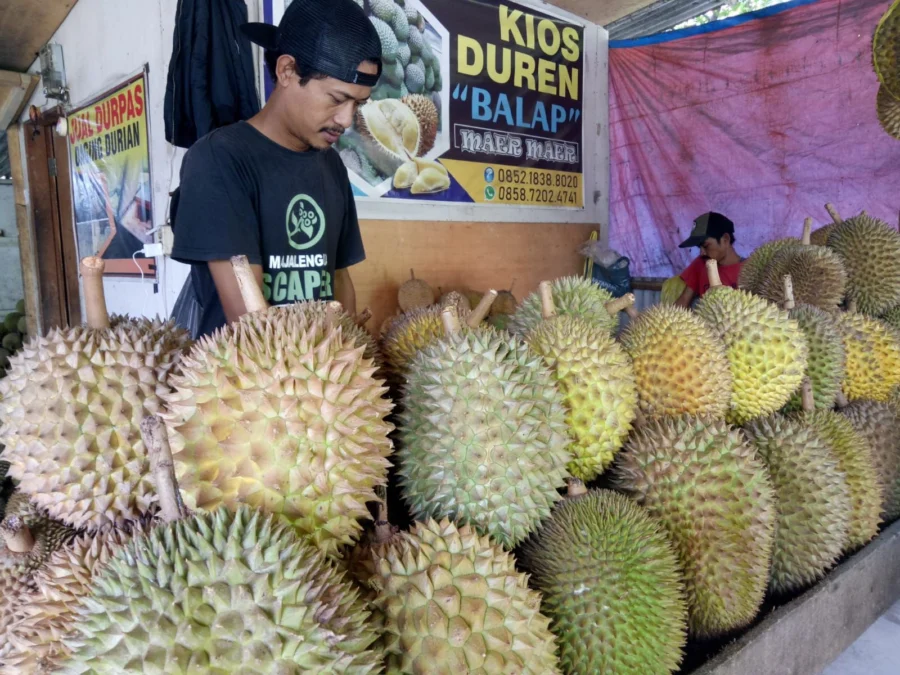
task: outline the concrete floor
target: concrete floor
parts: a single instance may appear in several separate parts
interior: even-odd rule
[[[900,601],[898,601],[860,636],[857,640],[823,671],[821,675],[897,675],[900,671]]]

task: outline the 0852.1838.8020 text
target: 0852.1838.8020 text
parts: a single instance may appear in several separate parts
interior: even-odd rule
[[[530,204],[568,205],[574,206],[578,205],[578,191],[581,187],[580,174],[536,169],[502,168],[497,171],[498,184],[498,201],[507,203]]]

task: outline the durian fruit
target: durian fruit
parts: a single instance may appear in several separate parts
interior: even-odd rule
[[[508,289],[499,291],[497,297],[491,307],[490,316],[504,315],[511,316],[515,314],[518,304],[517,300],[513,293],[513,289],[516,281],[514,278]]]
[[[882,493],[882,505],[881,512],[882,520],[888,523],[900,517],[900,443],[900,419],[891,405],[879,402],[862,400],[851,403],[840,411],[848,420],[856,431],[866,439],[872,452],[872,458]]]
[[[452,304],[456,307],[459,317],[466,317],[471,311],[473,306],[470,302],[467,296],[457,291],[451,291],[441,295],[438,303],[442,308]]]
[[[400,446],[397,452],[399,476],[404,498],[414,519],[451,517],[460,525],[473,525],[480,535],[490,535],[496,542],[510,548],[526,538],[549,513],[567,476],[565,467],[571,460],[563,399],[542,359],[519,340],[485,328],[460,329],[452,307],[442,311],[447,335],[418,353],[411,363],[404,391],[405,409],[400,414]]]
[[[682,414],[724,416],[730,406],[732,377],[723,342],[704,321],[695,314],[683,308],[669,305],[657,305],[646,310],[626,327],[621,337],[622,343],[632,360],[638,389],[641,411],[647,417],[677,416]]]
[[[623,495],[607,490],[596,490],[565,499],[555,507],[552,515],[522,547],[520,559],[523,568],[531,573],[530,585],[542,594],[541,610],[549,617],[560,648],[560,666],[565,673],[589,675],[603,673],[666,674],[678,670],[686,639],[687,615],[680,564],[664,531],[642,508]]]
[[[836,253],[827,247],[811,245],[811,232],[812,218],[806,218],[804,225],[803,236],[799,244],[782,248],[773,255],[769,263],[762,271],[756,284],[749,290],[773,302],[780,304],[785,303],[783,279],[788,274],[792,279],[795,301],[799,304],[804,304],[830,310],[837,308],[844,298],[847,280],[847,275],[842,262]]]
[[[405,104],[393,97],[380,100],[372,100],[359,108],[356,115],[356,128],[362,139],[367,156],[377,169],[386,175],[393,176],[403,163],[419,155],[421,139],[419,122],[414,112]]]
[[[6,660],[15,648],[14,639],[21,623],[29,614],[29,609],[37,596],[38,590],[36,585],[29,575],[0,574],[0,672],[5,669]],[[18,675],[19,671],[9,669],[11,673]]]
[[[40,568],[51,555],[75,536],[75,530],[58,521],[51,519],[23,493],[17,491],[8,499],[3,520],[0,524],[0,574],[30,575]]]
[[[900,232],[889,224],[869,216],[864,213],[846,220],[841,220],[835,209],[829,204],[829,209],[836,224],[828,238],[828,246],[842,258],[847,274],[847,299],[856,303],[858,311],[864,314],[876,316],[900,303]]]
[[[837,328],[842,335],[846,358],[845,373],[842,385],[842,391],[848,400],[872,400],[884,402],[889,400],[892,392],[900,383],[900,343],[896,334],[883,322],[852,311],[839,312],[834,315]]]
[[[659,304],[664,305],[674,305],[676,301],[680,298],[687,286],[679,274],[666,280],[662,285]]]
[[[596,323],[613,334],[618,326],[618,317],[610,314],[605,307],[613,298],[611,294],[587,278],[574,276],[558,278],[552,282],[553,301],[559,315],[577,315]],[[525,298],[518,307],[509,326],[510,333],[524,338],[542,319],[542,310],[540,294],[535,292]]]
[[[880,19],[875,31],[872,45],[873,65],[882,87],[886,89],[894,97],[900,99],[900,2],[895,0]]]
[[[811,232],[810,243],[817,246],[827,246],[828,239],[836,224],[832,223],[815,230]]]
[[[364,503],[375,499],[373,487],[386,484],[393,426],[385,420],[393,405],[382,397],[388,390],[375,376],[375,365],[363,356],[364,346],[348,336],[340,325],[340,303],[330,303],[331,313],[312,310],[306,305],[268,308],[244,256],[232,260],[248,313],[229,326],[201,339],[183,360],[182,371],[170,379],[174,391],[166,395],[168,407],[165,415],[179,479],[188,507],[210,510],[247,504],[278,516],[329,554],[336,554],[339,546],[352,543],[362,531],[358,519],[371,517]]]
[[[161,411],[169,382],[189,342],[188,333],[171,323],[107,316],[102,281],[104,262],[98,258],[86,258],[82,263],[88,325],[51,331],[46,337],[33,338],[12,360],[8,376],[0,382],[0,443],[5,444],[4,458],[11,463],[11,475],[20,482],[19,488],[52,517],[75,527],[95,530],[107,524],[121,524],[141,517],[153,510],[156,494],[147,476],[146,455],[137,425],[145,414]]]
[[[900,335],[900,306],[895,306],[888,310],[880,317],[882,321]]]
[[[245,674],[267,672],[332,672],[368,674],[380,672],[380,652],[371,648],[378,636],[368,622],[369,612],[351,584],[323,553],[298,537],[290,527],[273,516],[242,505],[232,512],[225,507],[192,516],[171,499],[178,489],[173,480],[160,495],[164,522],[146,536],[135,538],[118,549],[101,574],[92,579],[92,593],[79,604],[74,635],[64,641],[71,653],[61,662],[64,673],[165,673],[175,675],[198,672]],[[159,469],[171,464],[171,457],[155,463]],[[150,448],[158,456],[161,448]]]
[[[900,140],[900,98],[895,98],[882,84],[879,88],[876,98],[876,110],[880,125],[887,134],[896,139]]]
[[[549,619],[540,612],[541,596],[528,588],[526,575],[516,571],[514,557],[486,537],[480,536],[469,526],[458,526],[446,519],[439,522],[429,519],[415,524],[411,532],[386,557],[379,560],[373,581],[378,589],[376,605],[385,617],[385,658],[388,672],[419,674],[448,674],[486,675],[497,673],[548,675],[560,673],[554,637],[548,628]]]
[[[420,140],[419,155],[424,156],[433,148],[438,130],[439,120],[438,110],[434,103],[429,97],[418,94],[412,94],[402,98],[401,101],[409,107],[417,118],[420,128]]]
[[[799,387],[806,369],[808,349],[799,325],[777,306],[746,291],[721,286],[716,260],[707,260],[707,266],[711,287],[696,305],[696,312],[724,341],[732,375],[732,402],[726,418],[730,422],[740,424],[781,409]]]
[[[636,498],[663,527],[674,547],[684,573],[690,634],[699,638],[714,637],[745,626],[754,619],[764,598],[769,575],[775,520],[775,496],[764,465],[744,435],[721,420],[705,417],[682,416],[648,421],[634,433],[614,466],[615,484]]]
[[[863,435],[857,432],[847,418],[832,410],[817,410],[795,414],[795,418],[815,429],[819,436],[829,444],[838,462],[839,469],[845,474],[851,502],[851,515],[849,524],[847,552],[851,552],[864,546],[877,535],[880,517],[882,494],[870,447]]]
[[[738,281],[738,288],[753,292],[775,255],[783,250],[800,244],[800,240],[794,237],[789,237],[767,242],[756,248],[746,260],[742,263]]]
[[[749,423],[744,429],[768,469],[776,497],[776,522],[770,586],[774,593],[785,593],[803,588],[819,580],[835,562],[847,546],[851,512],[851,502],[846,478],[830,445],[818,435],[816,429],[798,420],[774,414]],[[808,403],[812,405],[811,390]]]
[[[415,277],[414,270],[410,269],[410,279],[404,282],[400,287],[398,291],[398,303],[402,312],[406,312],[427,307],[433,304],[435,300],[435,293],[431,286],[426,282]]]
[[[576,315],[557,316],[553,301],[550,281],[540,283],[544,320],[525,337],[529,347],[542,358],[557,380],[567,412],[567,423],[573,442],[570,447],[573,457],[567,468],[573,477],[582,481],[591,481],[607,468],[626,440],[636,415],[637,395],[634,370],[628,355],[606,330]]]
[[[788,311],[791,318],[797,322],[804,335],[808,349],[807,369],[806,374],[810,381],[812,387],[815,409],[833,409],[845,375],[846,356],[841,332],[836,323],[833,315],[810,305],[794,306],[792,279],[789,275],[784,277],[784,309]],[[802,404],[800,392],[795,392],[785,407],[786,411],[799,410]]]

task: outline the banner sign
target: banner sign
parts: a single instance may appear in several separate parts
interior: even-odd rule
[[[145,244],[152,243],[152,189],[150,173],[150,150],[146,108],[147,94],[145,73],[141,74],[73,111],[68,115],[68,133],[76,238],[79,259],[97,254],[106,261],[106,275],[156,277],[154,258],[145,258],[141,252]]]
[[[584,208],[582,107],[584,80],[584,28],[523,4],[501,0],[358,0],[381,36],[384,67],[381,79],[372,92],[371,101],[360,108],[355,123],[336,144],[358,197],[525,206]]]

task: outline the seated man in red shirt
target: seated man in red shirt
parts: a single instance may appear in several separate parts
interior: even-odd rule
[[[709,288],[709,281],[706,266],[706,259],[715,259],[718,264],[718,269],[722,284],[736,288],[743,259],[736,253],[733,245],[735,240],[733,222],[723,215],[715,212],[709,212],[698,217],[694,222],[694,227],[689,238],[680,244],[679,248],[699,247],[701,254],[680,275],[687,286],[675,304],[689,309],[695,298],[701,297]]]

